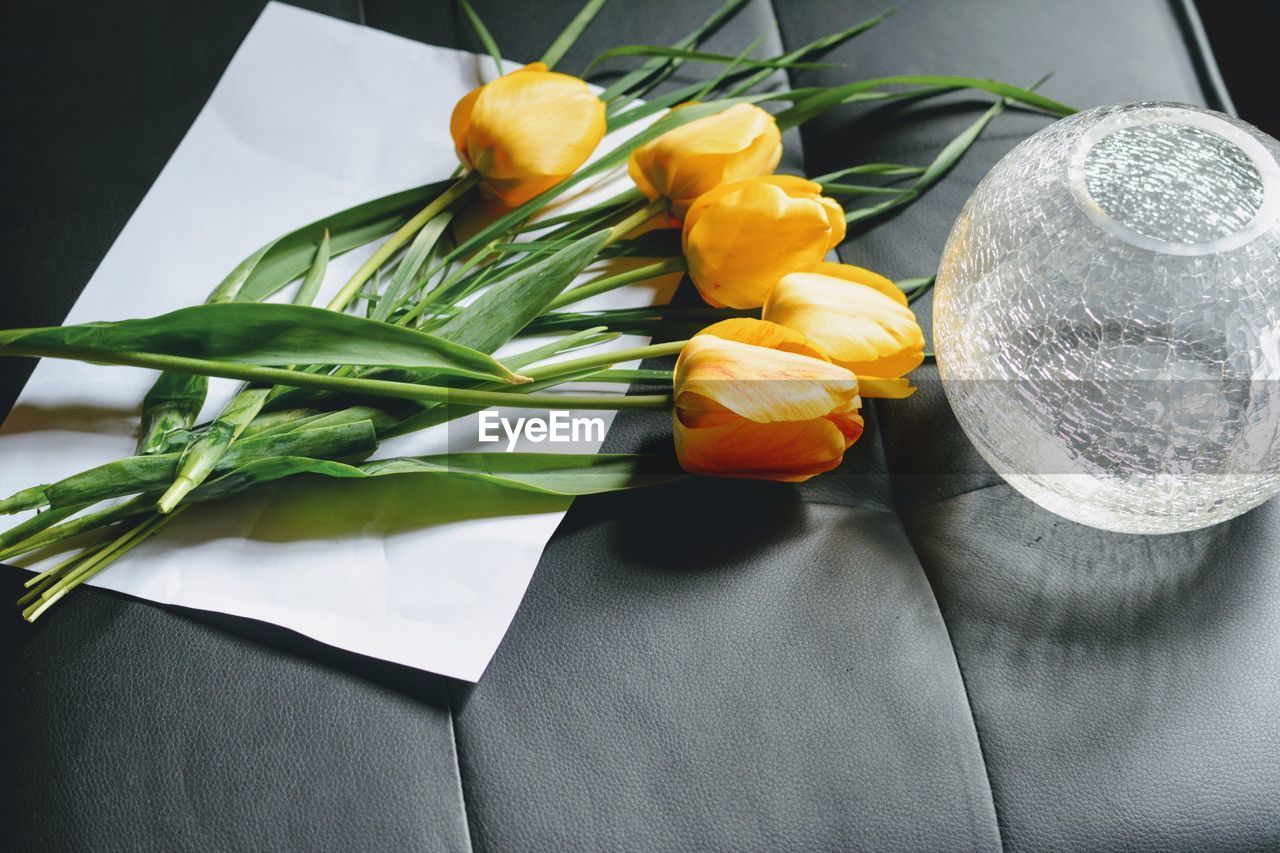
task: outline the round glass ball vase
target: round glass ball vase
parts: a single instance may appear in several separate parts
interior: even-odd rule
[[[1059,121],[1023,142],[1000,161],[975,190],[951,231],[937,278],[933,321],[935,350],[946,394],[960,424],[986,461],[1016,489],[1048,510],[1089,526],[1130,533],[1165,533],[1199,528],[1235,517],[1280,491],[1280,142],[1230,116],[1179,104],[1141,103],[1089,110]]]

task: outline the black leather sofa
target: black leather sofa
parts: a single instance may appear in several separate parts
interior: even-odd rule
[[[914,399],[869,413],[868,430],[840,471],[804,486],[716,481],[576,503],[546,552],[511,630],[481,683],[471,686],[342,653],[266,625],[160,607],[85,588],[34,627],[5,618],[1,821],[11,849],[443,849],[1280,850],[1280,503],[1273,501],[1228,524],[1186,536],[1128,537],[1086,529],[1043,512],[1010,490],[978,458],[951,417],[932,367],[924,369]],[[126,3],[15,4],[4,11],[0,55],[9,103],[0,263],[3,326],[57,324],[185,131],[262,6],[259,0],[198,4],[137,0]],[[1027,83],[1055,70],[1045,92],[1076,105],[1165,98],[1230,109],[1190,7],[1179,0],[909,0],[890,22],[833,54],[846,68],[799,73],[797,85],[905,72],[964,73]],[[878,229],[851,234],[840,255],[897,277],[929,274],[960,204],[988,167],[1045,119],[1015,112],[1001,118],[940,188]],[[961,97],[892,111],[837,110],[792,139],[792,166],[815,174],[864,158],[923,162],[983,106]],[[880,0],[759,0],[709,44],[736,53],[758,31],[780,49],[881,11]],[[577,68],[607,42],[669,43],[705,16],[714,1],[612,2],[567,63]],[[478,48],[449,2],[315,0],[312,8],[433,43]],[[509,56],[533,60],[575,11],[579,0],[546,0],[517,9],[496,1],[475,3]],[[625,416],[608,436],[615,451],[669,441],[662,417]],[[11,405],[30,365],[0,363],[0,409]],[[6,571],[1,593],[17,596],[19,574]]]

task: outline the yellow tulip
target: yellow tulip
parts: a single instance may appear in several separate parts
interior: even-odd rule
[[[586,161],[603,137],[606,128],[605,105],[580,78],[549,71],[544,63],[536,62],[475,89],[459,100],[452,115],[450,130],[460,160],[481,175],[483,190],[509,207],[517,206],[564,180]]]
[[[637,148],[629,157],[629,174],[640,190],[651,199],[662,197],[670,199],[673,214],[681,218],[695,199],[719,185],[772,173],[779,163],[782,151],[781,136],[773,116],[759,107],[746,104],[737,104],[722,112],[698,119],[676,128]]]
[[[821,261],[828,251],[843,240],[845,233],[844,213],[837,202],[821,195],[821,185],[795,176],[776,175],[723,185],[700,197],[688,212],[684,223],[683,240],[689,274],[704,299],[714,307],[759,308],[779,279],[793,270]]]
[[[709,475],[800,482],[837,466],[863,430],[857,378],[850,371],[829,362],[824,354],[801,334],[772,323],[751,319],[725,320],[703,330],[686,344],[677,362],[674,377],[675,404],[673,430],[679,463],[690,472]]]
[[[898,379],[923,362],[924,342],[923,333],[901,290],[883,276],[855,266],[832,263],[817,263],[782,277],[770,293],[762,312],[763,318],[800,332],[816,344],[836,363],[863,377]]]

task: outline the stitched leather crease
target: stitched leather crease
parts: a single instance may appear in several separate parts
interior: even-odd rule
[[[953,636],[937,599],[936,592],[930,582],[934,608],[947,633],[947,637],[954,663],[962,684],[968,712],[968,718],[974,734],[982,764],[983,774],[986,780],[988,800],[995,816],[998,835],[1002,850],[1005,844],[1000,810],[997,804],[981,732],[977,726],[969,684],[960,662]],[[928,578],[917,550],[906,532],[902,517],[892,499],[892,475],[889,471],[890,510],[905,541],[911,549],[919,570],[928,583]],[[771,13],[777,23],[780,36],[785,50],[792,49],[786,30],[777,14],[776,0],[768,0]],[[882,431],[876,430],[880,454],[885,459],[888,470],[888,455]],[[789,69],[782,69],[790,85],[791,77]],[[842,247],[837,247],[836,254],[843,261]],[[801,143],[800,156],[804,161],[804,149]],[[878,415],[880,407],[877,403],[876,410]]]

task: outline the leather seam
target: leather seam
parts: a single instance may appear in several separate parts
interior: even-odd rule
[[[918,550],[907,532],[905,521],[892,496],[893,484],[893,473],[889,469],[889,457],[883,431],[878,429],[876,433],[881,454],[885,461],[887,477],[890,490],[888,512],[893,515],[933,595],[936,611],[944,627],[957,673],[960,679],[988,790],[989,799],[996,824],[997,838],[1001,851],[1005,848],[1003,822],[990,767],[986,754],[981,728],[978,724],[969,682],[965,674],[950,626],[941,607],[936,589],[930,579]],[[875,407],[878,415],[881,405],[876,402]],[[841,247],[837,247],[837,255],[841,256]],[[986,139],[978,142],[994,140]]]
[[[1001,851],[1005,850],[1004,821],[987,753],[983,732],[975,712],[971,687],[959,654],[950,623],[942,610],[937,591],[932,582],[919,551],[907,531],[903,517],[895,503],[892,510],[907,543],[932,591],[939,618],[943,625],[952,651],[957,673],[960,678],[987,784],[993,814],[996,822],[997,838]],[[988,484],[960,494],[967,494],[1002,484]],[[879,439],[887,464],[888,456],[882,432]]]
[[[913,510],[928,508],[937,507],[956,499],[969,495],[986,490],[1001,487],[1008,487],[1007,483],[1002,480],[999,482],[987,483],[982,485],[960,491],[935,500],[917,504],[912,507]]]
[[[996,824],[997,838],[1001,850],[1005,850],[1004,823],[989,762],[987,758],[982,730],[978,723],[969,681],[961,661],[951,627],[941,607],[937,591],[930,578],[920,554],[907,530],[905,521],[892,496],[893,472],[887,472],[891,494],[889,511],[894,517],[933,595],[936,611],[943,625],[961,683],[983,770],[987,783],[989,799]],[[883,432],[877,429],[877,439],[888,471],[889,458]],[[876,403],[876,410],[879,415],[880,404]],[[988,484],[973,492],[996,484]]]
[[[968,683],[961,665],[952,634],[937,597],[937,593],[929,579],[918,551],[907,534],[905,522],[893,499],[892,473],[888,469],[888,455],[882,431],[877,430],[877,441],[886,466],[889,498],[885,511],[895,519],[902,534],[930,588],[939,618],[944,627],[955,664],[960,679],[988,789],[989,800],[996,823],[996,838],[1002,852],[1005,846],[1000,811],[997,805],[995,793],[981,733],[977,724]],[[766,0],[784,50],[787,49],[786,36],[777,13],[775,0]],[[800,155],[802,163],[806,160],[802,138],[800,144]],[[789,69],[782,69],[790,87],[792,83]],[[836,247],[836,254],[840,257],[840,247]],[[876,408],[878,414],[879,407],[877,403]]]
[[[444,689],[449,718],[448,722],[451,743],[455,764],[459,801],[466,830],[467,852],[471,853],[476,847],[475,829],[470,816],[471,811],[468,805],[467,788],[464,779],[464,771],[461,759],[461,748],[458,732],[457,717],[452,680],[444,679]]]

